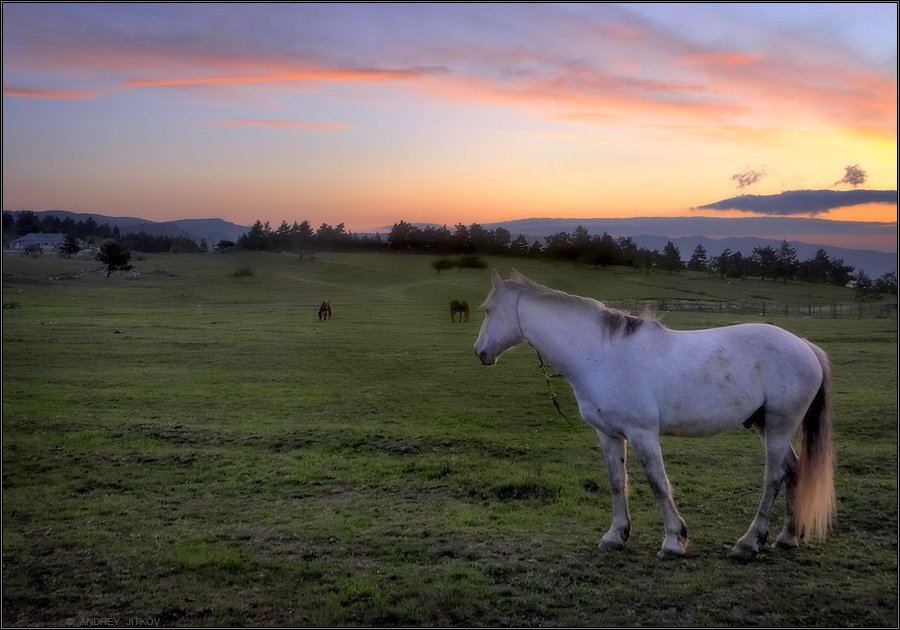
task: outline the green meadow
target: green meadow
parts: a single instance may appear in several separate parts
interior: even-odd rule
[[[768,320],[816,343],[830,354],[834,368],[837,518],[831,537],[783,554],[766,547],[752,564],[735,563],[726,554],[750,523],[760,496],[763,467],[762,445],[751,430],[698,439],[663,439],[665,462],[691,541],[686,558],[666,563],[654,557],[662,540],[662,517],[633,455],[630,459],[633,534],[625,551],[606,555],[596,548],[612,517],[604,464],[564,382],[551,381],[572,426],[555,412],[534,351],[522,346],[486,369],[472,353],[493,266],[505,277],[513,267],[543,284],[609,302],[698,299],[740,303],[853,304],[850,289],[754,280],[727,282],[701,274],[641,273],[622,268],[597,269],[506,258],[487,259],[488,268],[434,272],[432,256],[323,254],[313,260],[286,254],[237,252],[205,255],[145,255],[132,260],[136,269],[108,277],[96,261],[3,255],[3,626],[94,626],[110,620],[117,625],[190,626],[879,626],[897,626],[897,318],[784,316],[777,307],[766,313],[656,312],[668,327],[686,329]],[[467,300],[473,309],[469,323],[450,323],[449,300]],[[334,319],[319,322],[316,309],[323,299],[333,302]],[[782,498],[771,534],[781,526]]]

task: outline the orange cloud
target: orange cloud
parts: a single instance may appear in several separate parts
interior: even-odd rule
[[[60,89],[32,88],[16,86],[4,86],[3,91],[3,95],[13,97],[42,99],[63,100],[78,100],[97,98],[100,94],[96,91],[85,89]]]
[[[344,123],[322,122],[291,121],[281,120],[258,119],[229,119],[218,121],[217,125],[228,127],[240,127],[255,126],[304,130],[313,131],[342,131],[346,130],[350,127]]]
[[[754,112],[752,118],[741,121],[751,130],[759,125],[780,128],[808,129],[822,124],[866,130],[875,135],[896,138],[897,81],[894,74],[852,66],[845,58],[810,59],[807,54],[792,54],[775,50],[765,56],[757,56],[737,71],[729,63],[744,63],[741,57],[731,58],[731,53],[710,51],[686,56],[680,59],[714,60],[711,64],[681,65],[685,70],[700,74],[701,83],[715,87],[727,102],[743,104],[747,112]]]
[[[330,68],[311,68],[300,70],[292,70],[270,74],[246,75],[218,75],[176,78],[136,79],[125,81],[123,85],[128,88],[153,87],[191,87],[221,85],[233,85],[306,81],[349,82],[373,82],[403,80],[442,71],[438,69],[416,68],[394,70],[388,69],[352,69]]]
[[[716,65],[731,68],[747,64],[762,58],[762,55],[754,54],[740,53],[721,51],[705,51],[684,55],[676,61],[677,65],[687,66],[698,65]]]
[[[618,123],[634,126],[645,126],[665,121],[667,126],[686,121],[697,122],[712,119],[729,119],[744,113],[744,105],[716,98],[701,85],[693,83],[623,77],[586,68],[567,67],[545,75],[524,77],[512,82],[471,75],[454,74],[447,76],[425,78],[415,83],[416,87],[440,98],[477,103],[527,108],[540,111],[543,118],[583,122]]]

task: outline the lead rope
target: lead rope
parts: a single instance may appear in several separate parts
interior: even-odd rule
[[[535,349],[537,355],[539,360],[539,364],[545,378],[548,388],[549,397],[554,407],[558,413],[566,422],[576,435],[584,441],[593,449],[601,450],[599,445],[588,440],[584,435],[580,433],[575,425],[570,419],[562,410],[559,402],[559,398],[553,388],[550,380],[551,376],[543,359],[540,353]]]
[[[535,351],[539,360],[539,364],[545,378],[548,388],[549,397],[554,407],[558,413],[566,422],[576,435],[588,444],[592,449],[601,450],[599,445],[590,441],[581,434],[575,425],[562,410],[560,405],[558,396],[553,389],[552,384],[550,380],[551,376],[543,359],[539,351],[532,345],[531,346]],[[521,319],[519,315],[519,302],[523,293],[520,291],[517,297],[515,308],[516,317],[519,328],[521,338],[527,341],[521,323]]]

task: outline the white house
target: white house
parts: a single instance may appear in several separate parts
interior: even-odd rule
[[[13,241],[9,244],[9,248],[15,250],[23,250],[30,246],[37,246],[43,249],[60,249],[65,241],[66,235],[61,233],[30,233]]]

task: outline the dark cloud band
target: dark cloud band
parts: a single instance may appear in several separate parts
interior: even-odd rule
[[[786,216],[800,214],[815,214],[826,213],[837,208],[871,203],[884,204],[896,204],[898,199],[897,190],[862,190],[842,191],[820,190],[785,191],[775,195],[743,195],[722,200],[695,208],[697,210],[715,210],[719,211],[734,210],[780,216]]]

